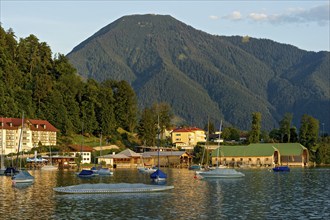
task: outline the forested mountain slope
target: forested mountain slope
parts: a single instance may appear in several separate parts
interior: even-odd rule
[[[293,120],[297,127],[302,114],[309,114],[318,119],[323,123],[330,125],[329,111],[330,105],[329,82],[329,52],[310,52],[302,50],[290,45],[281,44],[270,40],[235,36],[231,37],[216,36],[205,33],[183,23],[168,15],[134,15],[123,17],[108,25],[74,48],[67,56],[72,64],[77,68],[78,74],[86,78],[93,78],[100,82],[109,79],[129,81],[137,94],[140,107],[149,106],[155,102],[166,102],[170,104],[175,114],[183,119],[186,124],[201,126],[206,125],[208,118],[216,123],[221,119],[227,123],[241,129],[250,129],[252,112],[262,112],[262,129],[268,130],[277,126],[284,113],[289,112],[293,113]]]

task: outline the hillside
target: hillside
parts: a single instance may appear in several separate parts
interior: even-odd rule
[[[281,44],[270,40],[249,38],[216,36],[205,33],[183,23],[168,15],[134,15],[123,17],[108,25],[74,48],[67,56],[72,64],[77,68],[78,74],[85,78],[92,78],[100,82],[109,79],[128,81],[137,93],[140,109],[155,102],[166,102],[170,104],[175,114],[183,119],[186,124],[205,126],[208,117],[213,121],[218,122],[221,118],[226,123],[241,129],[250,129],[252,112],[260,111],[262,115],[262,129],[269,130],[278,126],[278,121],[282,119],[284,113],[291,112],[294,116],[294,122],[299,128],[299,122],[302,114],[308,114],[318,119],[328,127],[330,123],[328,113],[330,109],[330,103],[329,84],[330,80],[329,65],[329,52],[310,52],[302,50],[290,45]]]

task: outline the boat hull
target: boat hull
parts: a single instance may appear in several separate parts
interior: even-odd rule
[[[207,171],[197,171],[196,174],[197,174],[204,178],[240,178],[245,176],[246,175],[242,173],[235,170],[236,169],[222,168],[218,168],[213,170]]]
[[[133,184],[128,183],[110,184],[99,183],[97,184],[83,184],[64,187],[59,187],[53,188],[54,191],[59,193],[78,194],[94,194],[115,193],[140,193],[157,192],[162,191],[169,190],[174,188],[174,186],[168,186],[150,185],[137,183]]]

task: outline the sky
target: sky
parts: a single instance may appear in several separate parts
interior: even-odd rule
[[[169,0],[165,1],[155,0],[142,1],[138,0],[131,1],[121,0],[104,0],[100,1],[94,0],[58,0],[54,1],[50,0],[43,1],[39,0],[32,1],[28,0],[0,0],[0,19],[1,25],[5,30],[12,29],[18,39],[25,38],[32,34],[38,38],[40,42],[45,42],[50,46],[53,53],[68,54],[73,48],[105,26],[126,15],[141,14],[153,14],[170,15],[176,19],[194,28],[214,35],[227,36],[247,36],[272,40],[281,43],[290,44],[307,51],[330,51],[329,26],[329,0],[303,0],[299,1],[289,0],[257,0],[253,1],[245,0],[214,0],[210,1],[190,0]]]

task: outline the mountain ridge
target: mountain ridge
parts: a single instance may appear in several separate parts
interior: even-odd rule
[[[67,56],[72,64],[77,68],[78,74],[85,78],[92,78],[98,81],[103,81],[107,79],[126,80],[132,85],[138,97],[140,109],[156,102],[166,102],[170,104],[175,114],[181,118],[187,124],[202,126],[206,124],[209,118],[217,123],[222,119],[227,123],[241,129],[250,129],[252,112],[258,111],[262,113],[262,129],[269,130],[276,127],[286,112],[292,112],[294,117],[293,124],[299,126],[301,114],[309,114],[326,124],[330,125],[330,120],[326,112],[330,110],[329,77],[329,52],[308,52],[291,45],[283,44],[271,40],[234,36],[230,37],[213,35],[203,32],[183,23],[168,15],[131,15],[120,18],[105,27],[75,47]]]

